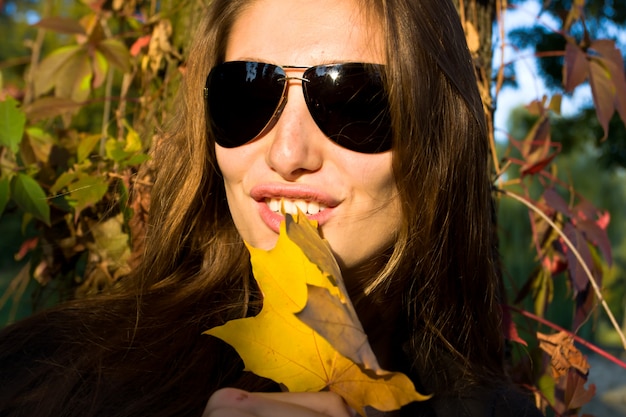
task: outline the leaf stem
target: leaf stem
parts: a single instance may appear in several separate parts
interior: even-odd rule
[[[626,363],[599,347],[568,330],[561,327],[547,320],[528,311],[511,305],[507,305],[507,308],[520,314],[547,326],[557,331],[564,332],[573,337],[575,341],[601,356],[625,369],[626,369]]]
[[[110,121],[111,107],[111,100],[105,100],[104,102],[103,117],[99,150],[100,157],[104,158],[106,155],[106,142],[108,138],[108,126]],[[107,71],[104,97],[110,97],[112,92],[114,78],[113,77],[113,69],[111,63],[107,62]],[[111,38],[112,35],[110,30],[104,17],[101,20],[101,24],[107,38]]]
[[[34,76],[39,64],[39,61],[46,30],[38,27],[36,37],[31,47],[30,66],[26,71],[24,76],[25,80],[25,87],[23,105],[26,105],[32,102],[35,98]],[[51,8],[51,0],[44,3],[42,16],[48,16]]]
[[[588,278],[600,303],[606,312],[613,326],[621,339],[624,349],[626,349],[626,338],[604,298],[598,285],[582,257],[571,241],[557,225],[544,213],[534,204],[523,197],[499,188],[497,191],[520,202],[536,213],[552,227],[560,236],[576,258],[580,264]]]

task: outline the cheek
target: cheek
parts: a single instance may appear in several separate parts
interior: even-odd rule
[[[218,167],[222,175],[226,187],[228,190],[228,184],[234,181],[237,176],[238,168],[238,160],[237,155],[235,155],[232,149],[227,149],[216,146],[215,154]]]
[[[233,149],[226,149],[216,146],[216,158],[219,169],[221,173],[226,195],[228,206],[236,225],[239,230],[241,223],[240,214],[244,211],[241,205],[239,193],[241,183],[242,183],[245,170],[244,168],[245,164],[240,163],[239,153]]]
[[[391,164],[391,155],[384,154],[382,155],[368,155],[349,165],[353,171],[344,171],[345,175],[352,177],[355,197],[345,222],[349,224],[352,219],[357,232],[364,232],[370,236],[370,240],[376,241],[376,247],[384,241],[388,242],[398,231],[401,223],[401,206],[395,179]]]
[[[372,223],[371,227],[380,233],[379,238],[382,241],[388,241],[396,235],[400,227],[402,217],[400,200],[394,174],[391,165],[390,157],[388,161],[377,165],[373,165],[371,170],[364,176],[364,190],[365,198],[370,199],[370,207],[372,211],[370,218]]]
[[[391,154],[383,154],[381,155],[366,155],[367,158],[353,165],[354,172],[360,172],[355,179],[361,184],[360,187],[374,199],[381,199],[383,201],[392,199],[397,196],[397,188],[395,178],[392,167]]]
[[[224,148],[216,145],[215,155],[217,164],[222,176],[227,193],[233,192],[235,190],[240,191],[240,187],[245,180],[250,174],[251,170],[256,169],[257,163],[260,156],[255,152],[255,147],[249,145],[235,148]]]

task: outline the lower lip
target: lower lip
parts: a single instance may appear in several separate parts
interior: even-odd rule
[[[276,233],[279,233],[280,227],[280,223],[284,220],[284,216],[271,210],[267,204],[263,201],[258,202],[260,216],[264,223],[272,230]],[[333,209],[331,208],[327,208],[314,215],[307,215],[307,219],[317,221],[319,226],[321,226],[328,220]]]

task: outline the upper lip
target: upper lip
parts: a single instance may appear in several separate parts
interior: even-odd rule
[[[327,207],[336,207],[340,202],[339,200],[320,190],[307,185],[288,186],[280,184],[261,184],[253,187],[250,191],[250,196],[256,201],[260,202],[266,199],[279,199],[283,198],[287,199],[296,200],[314,201],[323,204]]]

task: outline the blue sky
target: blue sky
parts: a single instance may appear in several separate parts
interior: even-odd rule
[[[504,62],[510,62],[514,61],[515,71],[519,87],[515,89],[510,87],[503,89],[498,96],[497,109],[494,122],[496,130],[496,137],[500,140],[504,139],[503,131],[507,130],[507,121],[512,108],[529,103],[534,99],[540,99],[547,94],[549,98],[551,93],[546,87],[538,73],[532,49],[517,51],[510,47],[505,47]],[[541,7],[541,2],[534,0],[527,0],[516,9],[508,11],[504,17],[504,27],[507,32],[513,29],[530,26],[538,19],[549,28],[560,28],[563,23],[546,13],[538,17]],[[592,105],[592,97],[588,83],[578,87],[570,97],[563,97],[562,112],[565,116],[577,113],[582,106]],[[601,36],[615,40],[622,51],[626,51],[626,29],[613,24],[607,24],[602,27],[604,32]],[[494,56],[494,66],[500,65],[501,57],[500,51],[497,47]],[[495,39],[499,43],[499,39]]]
[[[504,139],[503,132],[507,130],[507,122],[510,111],[516,107],[530,103],[534,99],[540,99],[547,94],[549,98],[551,94],[538,74],[536,62],[531,49],[516,51],[510,47],[506,47],[504,54],[504,63],[515,61],[514,65],[518,88],[506,87],[499,93],[494,123],[496,130],[497,139]],[[503,18],[506,32],[517,28],[530,26],[537,20],[541,5],[538,1],[530,0],[524,3],[517,9],[508,11]],[[562,111],[564,115],[575,114],[581,106],[592,104],[592,99],[589,86],[585,84],[577,88],[571,97],[564,97],[562,104]],[[560,27],[561,23],[544,13],[539,19],[549,27],[556,28]],[[494,66],[499,66],[502,57],[499,47],[494,52]]]
[[[10,1],[4,4],[6,14],[11,15],[18,19],[23,19],[29,24],[33,24],[39,21],[40,17],[36,10],[27,10],[19,16],[15,16],[18,10],[16,2]]]

